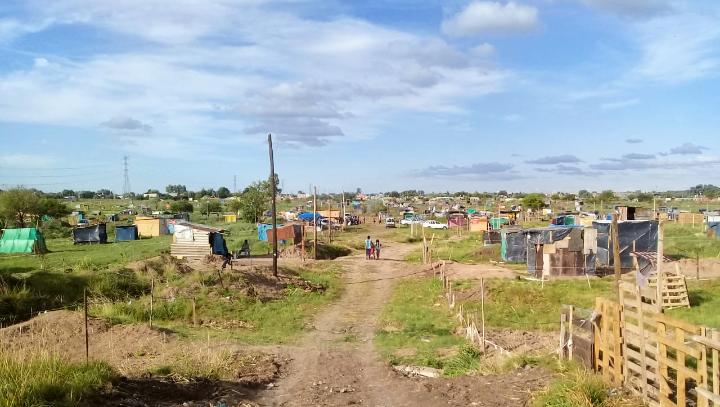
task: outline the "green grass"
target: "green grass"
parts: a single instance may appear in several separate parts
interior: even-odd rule
[[[673,317],[695,324],[713,328],[720,328],[720,313],[716,310],[720,309],[720,280],[704,281],[697,281],[688,279],[687,281],[689,294],[690,298],[691,308],[681,308],[666,310],[666,313]]]
[[[720,240],[707,237],[703,226],[680,225],[675,223],[667,222],[664,227],[664,249],[665,255],[694,259],[699,255],[700,258],[716,258],[720,257]]]
[[[559,325],[559,316],[561,304],[570,304],[583,308],[589,309],[593,307],[597,296],[603,296],[612,298],[614,294],[614,282],[609,279],[591,279],[591,289],[585,280],[558,280],[545,283],[544,288],[539,283],[534,281],[502,279],[491,279],[485,281],[485,312],[486,324],[491,327],[538,330],[557,330]],[[479,292],[463,303],[465,310],[479,314],[480,304],[479,283],[474,281],[474,287],[470,289]]]
[[[0,350],[0,407],[52,406],[68,406],[75,405],[93,392],[99,389],[116,375],[106,363],[94,362],[87,365],[70,363],[57,358],[43,355],[9,355]]]
[[[82,271],[92,271],[109,268],[116,265],[156,256],[164,252],[168,252],[172,238],[168,235],[129,242],[83,245],[74,245],[71,239],[47,239],[46,243],[50,253],[43,255],[17,254],[6,254],[0,255],[0,276],[20,272],[27,272],[37,270],[45,270],[59,272]]]
[[[478,233],[467,233],[462,236],[455,236],[453,231],[434,231],[427,236],[429,244],[433,232],[436,236],[431,246],[432,251],[433,261],[438,260],[452,260],[460,263],[471,264],[486,263],[492,260],[496,261],[500,260],[500,245],[484,246],[483,241],[482,234]],[[422,259],[422,248],[420,244],[417,249],[407,255],[405,260],[415,263],[419,263]]]
[[[215,275],[205,275],[203,285],[199,287],[197,274],[181,280],[172,280],[162,283],[157,283],[156,288],[159,292],[165,289],[191,289],[196,300],[196,317],[198,321],[213,321],[219,325],[243,322],[243,327],[230,329],[212,330],[192,326],[192,299],[185,297],[179,297],[172,300],[156,300],[153,312],[153,318],[155,325],[176,331],[184,336],[204,338],[209,332],[212,337],[230,338],[246,344],[276,344],[292,342],[303,332],[310,317],[332,300],[338,297],[341,289],[339,276],[341,271],[335,264],[324,263],[311,269],[284,270],[282,274],[295,274],[301,278],[326,287],[324,292],[306,291],[298,287],[289,286],[280,298],[267,301],[250,298],[238,291],[220,288]],[[134,300],[91,306],[91,314],[108,320],[114,323],[136,323],[150,321],[150,299],[148,294]],[[225,273],[224,284],[231,284],[235,281],[230,273]],[[235,274],[235,279],[239,278],[239,274]]]
[[[400,282],[397,286],[381,317],[381,329],[376,336],[376,343],[383,357],[393,365],[401,364],[420,365],[442,369],[466,341],[461,337],[454,335],[455,323],[446,305],[440,297],[443,291],[441,283],[435,279],[414,279]],[[459,370],[456,363],[453,374]],[[409,353],[402,354],[401,350],[409,350]]]
[[[557,375],[546,389],[534,394],[532,405],[538,407],[635,407],[643,404],[641,400],[628,397],[622,394],[610,394],[610,387],[602,381],[601,377],[574,363],[557,365]]]

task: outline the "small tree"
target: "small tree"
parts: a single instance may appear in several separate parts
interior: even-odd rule
[[[175,201],[173,202],[172,202],[170,207],[173,212],[185,212],[192,213],[194,209],[193,204],[187,201]]]
[[[529,194],[525,196],[522,200],[523,207],[532,209],[533,210],[537,210],[543,208],[545,205],[544,198],[545,198],[542,194],[532,193],[534,194]]]
[[[222,206],[219,201],[215,200],[205,200],[200,204],[199,209],[201,213],[206,214],[210,212],[218,212],[222,211]]]
[[[218,188],[217,193],[218,198],[222,199],[229,198],[227,197],[231,196],[231,192],[227,187],[221,186],[223,187]]]
[[[269,182],[255,182],[246,188],[239,197],[233,204],[236,211],[239,210],[240,212],[241,219],[247,222],[257,222],[261,217],[267,206],[270,197]]]

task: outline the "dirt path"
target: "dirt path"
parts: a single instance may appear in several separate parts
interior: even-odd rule
[[[402,258],[414,247],[406,244],[392,243],[386,245],[382,261],[366,261],[362,255],[341,260],[349,271],[345,274],[347,288],[340,299],[316,319],[313,331],[299,345],[288,350],[288,355],[292,360],[283,378],[269,391],[263,393],[258,401],[260,405],[277,406],[332,406],[355,405],[378,406],[434,406],[441,405],[464,406],[523,406],[528,396],[528,388],[545,383],[545,374],[537,369],[528,369],[515,374],[486,377],[467,377],[455,379],[409,379],[393,371],[375,352],[373,341],[376,325],[383,307],[388,301],[397,280],[418,270],[409,266]]]

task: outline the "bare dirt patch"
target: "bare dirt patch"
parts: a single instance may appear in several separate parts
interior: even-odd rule
[[[217,341],[190,341],[180,339],[171,331],[150,328],[146,324],[123,325],[111,325],[99,319],[89,318],[89,359],[103,361],[114,367],[123,377],[93,399],[92,405],[149,405],[168,406],[196,401],[205,407],[209,402],[223,399],[247,401],[256,392],[248,390],[268,385],[279,376],[282,362],[266,352],[249,350],[233,343]],[[81,313],[70,311],[56,311],[41,315],[31,320],[0,330],[0,342],[9,354],[41,351],[74,362],[85,362],[85,348],[84,318]]]

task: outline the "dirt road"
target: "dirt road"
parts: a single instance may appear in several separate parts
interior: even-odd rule
[[[262,405],[275,406],[339,406],[350,405],[383,406],[520,406],[525,405],[530,390],[545,383],[545,373],[538,369],[527,369],[514,374],[485,377],[466,377],[454,379],[411,379],[394,372],[376,353],[373,342],[377,322],[383,307],[388,300],[398,279],[418,271],[403,261],[404,255],[413,249],[411,245],[392,243],[386,245],[381,261],[366,261],[363,256],[355,256],[340,260],[348,270],[345,275],[347,287],[340,299],[314,321],[315,330],[306,336],[298,346],[287,350],[287,355],[292,361],[286,369],[286,374],[268,391],[262,392],[257,402]]]

